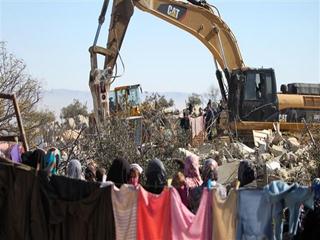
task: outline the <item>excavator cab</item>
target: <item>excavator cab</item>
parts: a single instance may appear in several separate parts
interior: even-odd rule
[[[140,111],[141,97],[141,93],[142,91],[139,83],[135,85],[130,85],[117,87],[112,91],[110,93],[109,101],[109,105],[110,113],[113,114],[123,114],[128,117],[136,116],[140,116],[141,115]]]
[[[243,121],[253,121],[264,122],[277,121],[279,117],[277,94],[276,81],[274,71],[273,69],[262,69],[249,69],[233,74],[231,78],[231,83],[229,91],[229,106],[231,110],[232,118]]]

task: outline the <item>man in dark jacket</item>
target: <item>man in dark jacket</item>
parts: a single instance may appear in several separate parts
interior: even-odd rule
[[[212,128],[214,116],[214,112],[212,107],[211,105],[211,101],[210,99],[205,110],[205,125],[207,133],[208,140],[211,141],[212,139]]]

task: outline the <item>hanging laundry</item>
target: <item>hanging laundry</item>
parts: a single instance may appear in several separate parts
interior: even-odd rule
[[[135,240],[137,234],[136,230],[137,226],[137,202],[138,190],[134,186],[123,184],[120,189],[113,187],[112,192],[112,202],[115,221],[116,233],[116,240]]]
[[[172,240],[171,228],[172,229],[170,209],[170,190],[166,187],[159,195],[147,192],[143,187],[139,187],[138,195],[137,216],[137,239],[142,240]]]
[[[22,150],[19,144],[14,144],[11,149],[10,154],[11,159],[13,162],[20,163],[22,162],[21,155],[22,154]]]
[[[48,238],[56,240],[94,240],[115,239],[115,226],[112,206],[111,191],[113,186],[109,186],[104,188],[99,188],[100,184],[82,181],[59,176],[51,176],[49,180],[46,175],[40,174],[39,179],[39,183],[41,191],[42,206],[37,206],[42,209],[46,216],[45,221],[38,221],[37,224],[33,224],[34,229],[41,228],[45,223],[48,227]]]
[[[190,117],[189,119],[192,131],[192,138],[194,138],[194,137],[199,135],[199,134],[205,130],[204,121],[204,120],[203,116],[198,116],[200,117]]]
[[[320,232],[320,200],[315,200],[314,206],[314,210],[308,209],[306,209],[306,213],[304,219],[303,217],[302,226],[302,231],[298,237],[296,238],[299,240],[319,240]]]
[[[36,178],[34,171],[27,171],[16,167],[4,165],[5,164],[0,163],[0,239],[8,239],[20,240],[31,239],[30,218],[30,203],[32,188]]]
[[[178,192],[173,188],[169,190],[171,190],[171,207],[172,229],[172,240],[190,240],[188,239],[196,240],[202,240],[211,239],[212,229],[211,216],[212,212],[211,207],[211,195],[207,189],[203,190],[199,209],[195,215],[187,209],[185,205],[182,202]]]
[[[32,152],[25,152],[22,156],[23,164],[25,164],[34,168],[38,170],[40,170],[40,166],[43,162],[46,154],[44,150],[40,149],[36,149]]]
[[[227,199],[221,197],[217,189],[213,189],[212,192],[212,240],[224,239],[228,239],[232,240],[236,238],[236,225],[237,203],[237,192],[232,189],[228,195]]]
[[[60,150],[59,150],[55,148],[52,148],[48,150],[46,154],[43,163],[40,165],[42,165],[41,169],[46,171],[51,174],[57,174],[57,170],[59,163],[61,159],[61,155]]]
[[[269,240],[273,239],[272,222],[271,209],[271,205],[269,201],[268,196],[263,190],[252,189],[238,189],[237,228],[236,240],[244,240],[269,239]]]
[[[297,231],[299,218],[300,214],[300,207],[302,203],[313,210],[313,204],[314,194],[311,190],[311,188],[305,187],[300,186],[297,184],[288,185],[287,183],[280,181],[274,181],[268,185],[264,187],[265,192],[269,195],[270,201],[272,205],[273,219],[275,223],[275,229],[274,238],[278,240],[282,240],[283,223],[282,218],[284,209],[287,208],[289,209],[289,234],[295,235]]]

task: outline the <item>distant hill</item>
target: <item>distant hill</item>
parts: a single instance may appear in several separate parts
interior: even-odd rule
[[[40,109],[47,109],[55,112],[57,117],[58,117],[62,108],[68,105],[73,102],[73,99],[78,99],[82,103],[87,105],[89,111],[93,110],[93,104],[91,94],[89,91],[79,91],[64,89],[54,89],[43,92],[43,97],[40,104]],[[158,92],[160,95],[164,95],[168,99],[173,99],[175,103],[175,107],[178,109],[182,109],[185,107],[185,103],[188,97],[192,93],[174,92]],[[143,99],[146,96],[151,94],[153,92],[144,92],[142,95]]]

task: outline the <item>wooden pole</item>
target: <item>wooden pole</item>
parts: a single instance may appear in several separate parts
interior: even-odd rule
[[[20,111],[15,94],[13,94],[12,97],[14,107],[16,114],[17,121],[21,136],[20,134],[20,136],[22,140],[25,151],[29,151],[29,149],[25,134],[25,131],[23,125]]]

